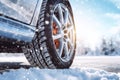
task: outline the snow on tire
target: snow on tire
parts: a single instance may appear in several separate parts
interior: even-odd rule
[[[43,0],[43,1],[40,14],[39,17],[38,23],[36,27],[37,31],[32,42],[33,43],[28,44],[25,48],[24,52],[26,57],[30,63],[30,64],[34,66],[38,66],[41,68],[51,68],[49,69],[58,68],[69,68],[73,61],[73,60],[75,53],[76,44],[75,29],[73,17],[72,10],[70,5],[68,1],[66,0]]]

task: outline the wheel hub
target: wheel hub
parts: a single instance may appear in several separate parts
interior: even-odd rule
[[[54,9],[54,12],[52,18],[53,18],[52,27],[52,31],[54,44],[57,50],[57,53],[61,59],[61,60],[66,61],[66,62],[70,60],[73,53],[74,47],[74,40],[75,42],[74,33],[73,22],[72,17],[67,7],[63,4],[57,4]]]

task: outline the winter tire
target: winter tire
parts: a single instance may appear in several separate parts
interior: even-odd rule
[[[24,52],[26,57],[30,63],[31,65],[38,66],[41,68],[51,68],[49,69],[58,68],[69,68],[73,61],[73,60],[75,53],[76,44],[75,29],[73,17],[72,10],[70,5],[68,1],[69,0],[43,0],[43,1],[40,14],[39,17],[38,23],[36,27],[36,33],[32,42],[33,43],[31,43],[25,47],[25,51]]]

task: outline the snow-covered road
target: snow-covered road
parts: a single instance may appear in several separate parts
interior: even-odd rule
[[[29,64],[26,59],[24,55],[22,54],[18,56],[19,55],[14,55],[10,54],[6,56],[7,55],[2,54],[1,56],[0,54],[0,70],[3,67],[10,66],[10,68],[18,68],[20,69],[14,70],[16,69],[12,69],[8,72],[3,72],[3,74],[0,74],[0,80],[120,80],[120,61],[119,63],[120,57],[116,56],[100,56],[96,57],[89,56],[83,57],[85,56],[80,57],[76,56],[74,61],[70,69],[55,70],[57,69],[52,70],[48,69],[30,68],[28,69],[24,68],[20,68],[21,67],[29,65]],[[15,67],[15,65],[20,65],[19,67]]]
[[[88,68],[96,68],[105,70],[111,72],[120,72],[120,56],[80,56],[82,57],[78,56],[80,57],[76,56],[72,65],[71,68],[74,67],[79,68],[83,67]]]
[[[101,69],[111,72],[120,72],[120,56],[76,56],[72,65],[71,68],[94,68]],[[0,54],[0,69],[3,65],[4,68],[6,64],[6,66],[15,67],[15,65],[19,66],[20,65],[29,65],[29,64],[26,59],[24,55],[22,54],[14,54],[16,55],[12,54]]]

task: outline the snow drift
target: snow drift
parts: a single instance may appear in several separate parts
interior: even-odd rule
[[[22,69],[14,70],[10,70],[10,72],[4,72],[4,73],[0,75],[0,80],[118,80],[120,79],[119,74],[114,73],[110,73],[102,70],[92,69],[85,68],[79,69],[66,69],[60,70],[62,69],[56,70],[57,69],[52,70],[48,69],[44,69],[34,68],[26,69],[20,68]]]

